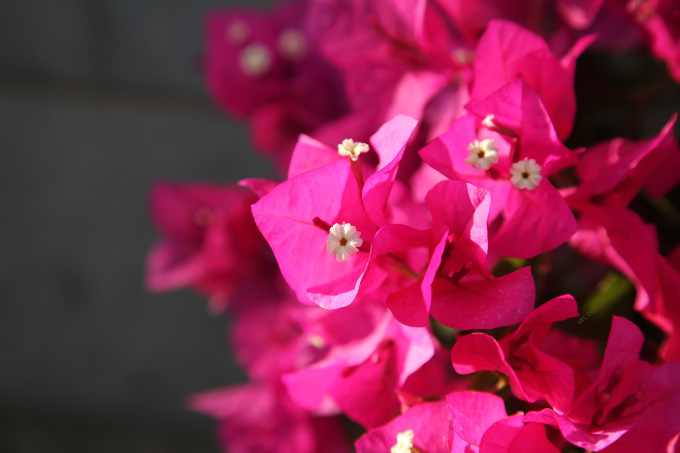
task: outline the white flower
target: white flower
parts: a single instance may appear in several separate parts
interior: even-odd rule
[[[271,65],[271,55],[269,50],[264,45],[253,43],[245,47],[241,53],[240,64],[244,73],[255,76],[261,75],[268,71]]]
[[[357,231],[355,227],[348,223],[343,222],[342,225],[336,223],[330,228],[327,240],[327,251],[332,254],[338,262],[346,261],[359,251],[359,247],[363,244],[363,239],[360,238],[361,233]]]
[[[280,52],[286,57],[292,60],[297,60],[303,57],[307,51],[307,42],[303,34],[298,30],[290,28],[283,31],[278,40],[278,47]]]
[[[228,41],[232,44],[237,46],[245,43],[250,37],[250,29],[247,23],[241,20],[237,20],[232,23],[227,27],[226,32],[226,36]]]
[[[491,139],[486,139],[481,141],[475,140],[468,146],[469,155],[465,160],[466,164],[474,167],[478,171],[484,171],[489,169],[492,165],[497,163],[499,159],[499,154],[495,146],[496,146],[495,141]]]
[[[450,55],[452,60],[456,63],[460,65],[467,65],[471,63],[474,59],[474,53],[470,50],[464,47],[460,47],[453,50]]]
[[[540,173],[542,167],[533,159],[526,158],[513,164],[510,171],[512,175],[511,180],[512,184],[519,189],[523,189],[534,190],[538,185],[543,177]]]
[[[482,124],[487,128],[491,130],[494,130],[496,126],[495,120],[495,116],[493,114],[489,114],[482,120]]]
[[[338,152],[341,156],[346,157],[350,157],[354,161],[358,160],[359,154],[368,152],[370,148],[368,144],[360,142],[355,143],[352,139],[345,139],[342,143],[338,145]]]
[[[413,446],[413,442],[414,434],[413,430],[409,429],[405,431],[397,434],[397,443],[390,448],[390,453],[411,453]]]
[[[326,345],[326,343],[323,337],[318,334],[314,333],[312,333],[308,335],[307,339],[310,344],[314,347],[318,349],[323,349]]]

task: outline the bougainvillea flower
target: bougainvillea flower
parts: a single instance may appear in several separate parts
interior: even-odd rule
[[[470,156],[469,148],[475,141],[492,140],[494,148],[500,157],[498,163],[490,168],[497,168],[497,164],[507,167],[509,173],[511,147],[506,141],[499,138],[497,133],[482,128],[477,132],[477,119],[471,115],[467,115],[460,118],[453,123],[449,130],[431,142],[419,152],[424,161],[431,167],[450,179],[466,181],[492,192],[489,222],[493,221],[502,211],[507,194],[513,186],[502,180],[498,181],[485,177],[486,173],[480,173],[474,166],[465,162]]]
[[[516,139],[514,161],[525,159],[533,159],[542,167],[544,175],[550,175],[555,171],[575,163],[576,153],[572,152],[560,141],[550,116],[542,100],[535,90],[526,82],[520,78],[502,86],[495,91],[482,98],[475,99],[467,105],[466,109],[480,119],[485,119],[484,124],[504,135],[509,139]]]
[[[308,25],[322,52],[338,69],[344,76],[348,95],[354,108],[360,108],[372,103],[389,104],[404,74],[411,72],[430,71],[450,76],[471,61],[458,58],[455,50],[469,50],[465,43],[460,41],[438,8],[425,0],[387,0],[383,3],[366,0],[312,0],[309,5],[307,19]]]
[[[357,453],[383,453],[391,451],[401,453],[412,452],[411,448],[430,453],[447,453],[451,451],[445,440],[453,436],[451,413],[445,401],[417,404],[388,423],[369,432],[356,441],[355,446]]]
[[[590,259],[610,264],[623,272],[638,287],[636,306],[639,311],[652,306],[656,312],[663,306],[662,288],[659,284],[659,274],[655,263],[658,245],[655,232],[647,226],[637,214],[625,208],[585,205],[581,207],[580,231],[569,241],[571,245]]]
[[[494,278],[487,268],[486,260],[488,248],[487,221],[490,205],[489,192],[462,181],[442,181],[430,190],[426,198],[433,220],[432,234],[439,241],[430,259],[427,278],[431,285],[431,312],[434,318],[443,324],[458,329],[489,328],[516,324],[533,309],[535,291],[530,269],[525,268],[499,278]]]
[[[482,98],[516,79],[521,79],[536,91],[552,121],[558,137],[564,139],[569,136],[572,128],[576,109],[576,101],[573,86],[574,70],[571,60],[579,56],[569,52],[567,61],[562,62],[553,54],[545,41],[537,35],[511,22],[500,20],[492,20],[477,44],[474,63],[475,76],[471,96],[473,100]],[[583,50],[583,46],[579,45],[578,49]]]
[[[651,50],[653,54],[666,62],[669,73],[676,81],[680,81],[680,19],[680,8],[677,3],[672,0],[636,0],[629,2],[626,6],[627,10],[647,33],[651,38]]]
[[[315,297],[325,309],[349,304],[358,290],[358,281],[364,272],[369,259],[366,254],[360,254],[347,262],[339,263],[326,249],[327,232],[313,224],[315,218],[323,219],[331,225],[338,222],[348,222],[360,231],[364,240],[371,242],[377,229],[368,218],[361,206],[360,192],[347,161],[339,161],[321,168],[304,173],[282,183],[252,206],[253,216],[258,227],[271,246],[285,279],[303,303],[311,303]],[[319,300],[324,294],[316,296],[308,289],[337,280],[336,293],[327,294],[335,297],[333,301]],[[309,247],[316,243],[319,247]]]
[[[419,3],[418,7],[408,10],[399,6],[402,2],[389,0],[383,3],[370,2],[363,0],[340,1],[336,0],[314,0],[310,2],[307,20],[311,31],[321,50],[336,66],[344,77],[348,96],[355,108],[366,104],[366,94],[373,95],[380,92],[382,99],[375,99],[380,103],[390,96],[389,87],[395,86],[406,65],[398,60],[389,57],[389,50],[393,45],[389,32],[412,42],[422,25],[426,1],[416,0],[412,4]],[[381,71],[374,65],[381,62]],[[370,70],[371,77],[365,77]]]
[[[279,379],[282,374],[298,370],[324,358],[330,349],[365,337],[371,333],[375,327],[377,317],[375,307],[365,304],[355,304],[339,310],[325,310],[316,306],[305,306],[292,299],[274,300],[263,302],[240,313],[231,332],[231,336],[235,357],[252,378],[262,382]]]
[[[598,144],[588,149],[580,158],[576,170],[580,183],[577,189],[567,200],[577,208],[576,202],[598,197],[594,202],[603,205],[627,206],[643,187],[651,182],[658,195],[662,195],[676,184],[680,176],[662,169],[675,167],[674,163],[680,151],[672,130],[678,116],[674,115],[657,136],[648,140],[634,141],[620,138]]]
[[[573,444],[592,451],[599,451],[612,444],[622,443],[612,451],[635,451],[634,447],[644,445],[665,447],[680,430],[680,418],[675,410],[680,402],[680,363],[669,363],[656,368],[638,358],[644,339],[638,327],[624,318],[614,317],[608,343],[599,373],[591,383],[577,392],[572,406],[562,414],[551,409],[526,414],[525,420],[549,424],[559,428],[565,438]],[[648,451],[664,451],[659,449],[644,447]]]
[[[503,214],[503,223],[491,239],[491,249],[500,255],[527,258],[552,249],[564,243],[577,229],[576,221],[567,203],[547,178],[552,173],[573,163],[576,155],[567,149],[558,139],[550,119],[537,94],[524,81],[518,80],[508,84],[484,98],[471,103],[467,107],[477,118],[467,116],[456,120],[449,131],[432,142],[420,151],[421,157],[431,166],[449,178],[463,180],[490,191],[492,203],[489,222]],[[469,158],[470,144],[483,140],[492,140],[498,153],[498,161],[487,170],[480,171],[465,161]],[[523,172],[530,184],[512,184],[512,170]],[[524,167],[518,167],[524,161]]]
[[[680,276],[658,252],[658,243],[655,231],[636,214],[625,208],[645,185],[651,185],[661,195],[676,183],[679,176],[666,170],[674,168],[674,159],[680,152],[672,130],[676,118],[675,115],[655,138],[639,141],[617,139],[594,146],[585,153],[579,163],[576,171],[581,183],[567,198],[570,205],[580,213],[579,230],[570,240],[570,244],[590,259],[606,263],[618,269],[632,281],[637,291],[635,308],[671,336],[662,350],[665,359],[676,359],[680,357],[676,347],[668,347],[677,343],[677,328],[680,324],[680,310],[676,309],[680,301],[674,288],[680,285]]]
[[[146,287],[153,291],[164,291],[189,286],[211,298],[211,309],[217,311],[224,309],[236,287],[270,269],[266,257],[266,245],[252,220],[248,207],[257,198],[242,188],[231,186],[222,187],[205,184],[187,184],[160,182],[153,186],[150,199],[152,218],[162,237],[161,241],[151,250],[147,262]]]
[[[580,205],[581,215],[579,222],[580,229],[570,241],[570,245],[591,259],[609,264],[620,271],[633,282],[637,291],[635,307],[668,334],[677,335],[677,327],[680,323],[680,312],[676,307],[680,306],[680,296],[677,290],[680,285],[680,273],[671,267],[666,260],[658,251],[658,243],[655,230],[643,222],[637,214],[625,208],[589,205]],[[677,360],[679,351],[675,348],[665,352],[668,359]],[[672,343],[678,341],[673,338]]]
[[[276,187],[251,207],[255,221],[272,248],[285,279],[303,303],[314,302],[325,308],[336,308],[348,305],[355,297],[371,263],[368,253],[362,251],[346,261],[338,262],[333,254],[329,253],[326,245],[331,225],[345,223],[353,226],[367,245],[376,241],[376,232],[387,220],[386,205],[406,143],[416,124],[415,120],[402,116],[398,116],[383,126],[371,139],[371,143],[378,153],[380,160],[377,171],[363,181],[357,170],[362,168],[360,161],[353,162],[347,158],[335,161],[320,168],[300,173]],[[302,171],[296,157],[293,161],[296,171]],[[374,260],[378,252],[371,250],[371,256]]]
[[[605,0],[556,0],[555,5],[556,9],[564,21],[571,27],[575,29],[585,29],[591,25],[596,16],[599,12]]]
[[[311,0],[308,7],[307,24],[324,56],[334,64],[339,74],[343,76],[347,95],[353,111],[351,115],[367,110],[371,112],[363,121],[377,125],[397,114],[403,114],[421,120],[419,129],[424,134],[419,136],[423,141],[432,137],[431,130],[438,131],[458,115],[462,102],[467,99],[467,82],[470,72],[472,46],[460,37],[450,19],[437,4],[422,0],[387,0],[383,2],[368,0]],[[330,144],[315,134],[315,138]]]
[[[336,418],[312,416],[292,403],[281,386],[272,386],[250,383],[216,390],[193,396],[188,405],[195,410],[215,418],[219,421],[218,432],[218,439],[223,451],[233,453],[282,453],[292,451],[310,453],[320,453],[324,452],[343,453],[349,449],[340,421]]]
[[[210,12],[206,20],[206,43],[205,66],[208,89],[212,98],[229,113],[247,118],[251,121],[253,141],[258,148],[267,151],[278,151],[276,155],[284,165],[299,134],[311,132],[323,124],[344,114],[347,110],[340,78],[319,54],[303,23],[307,2],[289,2],[269,12],[247,9]]]
[[[331,414],[339,411],[366,427],[376,427],[388,421],[399,411],[400,403],[397,392],[406,379],[430,359],[434,353],[433,339],[426,329],[407,327],[396,321],[386,310],[372,332],[364,338],[332,348],[324,359],[296,372],[284,375],[283,380],[293,400],[303,408],[322,414]]]
[[[480,371],[499,371],[507,376],[513,393],[519,398],[531,402],[545,398],[557,411],[564,411],[570,407],[574,393],[574,374],[570,366],[542,351],[541,346],[552,324],[565,319],[578,316],[576,301],[570,296],[562,296],[548,302],[536,309],[527,316],[515,332],[498,341],[489,335],[482,333],[475,333],[463,336],[455,344],[452,351],[453,365],[457,373],[464,374]]]

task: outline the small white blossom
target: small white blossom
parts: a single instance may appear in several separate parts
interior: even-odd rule
[[[397,443],[390,448],[390,453],[411,453],[413,446],[413,442],[414,434],[413,430],[409,429],[407,431],[401,432],[397,434]]]
[[[460,47],[451,51],[451,59],[456,63],[460,65],[467,65],[471,63],[474,59],[474,53],[470,50],[464,47]]]
[[[298,30],[290,28],[283,31],[278,40],[278,47],[281,53],[286,57],[292,60],[297,60],[303,57],[307,51],[307,42],[303,34]]]
[[[510,171],[512,176],[511,181],[516,188],[521,189],[533,190],[537,187],[543,177],[540,173],[542,167],[533,159],[526,158],[513,164]]]
[[[264,45],[253,43],[245,47],[242,52],[240,60],[241,68],[245,74],[256,76],[261,75],[268,71],[271,65],[271,55],[269,50]]]
[[[465,163],[473,167],[478,171],[484,171],[489,169],[492,165],[497,163],[499,159],[499,154],[496,148],[495,141],[491,139],[486,139],[481,141],[475,140],[468,146],[469,156],[465,159]]]
[[[346,157],[350,157],[352,161],[356,161],[361,153],[367,153],[370,149],[369,145],[365,143],[359,142],[355,143],[352,139],[345,139],[342,143],[338,145],[338,152],[341,156]]]
[[[315,333],[310,333],[307,338],[309,343],[314,347],[318,349],[323,349],[326,345],[324,338],[319,335]]]
[[[227,39],[231,44],[236,45],[241,45],[245,43],[250,37],[250,28],[246,22],[239,20],[232,22],[227,28],[226,31],[226,35]]]
[[[354,255],[359,251],[359,247],[363,244],[363,239],[360,238],[361,233],[357,231],[355,227],[348,223],[343,222],[341,225],[337,223],[330,228],[327,240],[327,251],[332,254],[338,262],[347,261],[350,257]]]
[[[493,114],[489,114],[482,120],[482,124],[487,128],[493,130],[496,126],[495,120],[495,116]]]

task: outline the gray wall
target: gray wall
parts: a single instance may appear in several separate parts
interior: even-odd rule
[[[271,175],[271,167],[249,150],[245,126],[228,120],[207,100],[197,62],[202,46],[202,17],[209,8],[235,5],[235,1],[193,0],[6,0],[0,3],[0,314],[0,450],[4,452],[217,452],[213,438],[214,422],[182,407],[185,395],[243,380],[232,359],[225,337],[226,319],[207,315],[204,300],[185,291],[158,295],[146,294],[142,285],[145,254],[157,236],[148,221],[146,201],[149,184],[156,178],[226,182],[246,177]]]

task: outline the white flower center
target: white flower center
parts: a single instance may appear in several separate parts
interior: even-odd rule
[[[307,338],[309,343],[313,346],[318,349],[323,349],[326,345],[326,343],[324,339],[319,334],[314,333],[310,334],[309,334]]]
[[[363,239],[360,238],[361,233],[357,231],[355,227],[348,223],[343,222],[342,225],[336,223],[330,228],[327,240],[327,251],[332,254],[338,262],[347,261],[350,257],[354,255],[359,251],[359,247],[363,244]]]
[[[228,41],[232,44],[237,46],[245,43],[249,39],[250,35],[250,29],[248,25],[243,21],[239,20],[232,23],[227,27],[226,32],[226,36]]]
[[[511,175],[511,182],[516,188],[521,189],[533,190],[537,187],[543,177],[540,173],[542,167],[533,159],[526,158],[513,164],[510,171]]]
[[[493,130],[496,126],[495,120],[495,116],[493,114],[489,114],[482,120],[482,124],[487,128]]]
[[[278,46],[281,53],[286,57],[292,60],[297,60],[301,58],[306,54],[307,48],[307,42],[303,34],[299,30],[293,29],[286,29],[280,36],[278,42]]]
[[[397,443],[390,448],[390,453],[411,453],[413,446],[413,442],[414,434],[413,430],[409,429],[405,431],[397,434]]]
[[[474,59],[474,53],[470,50],[462,47],[454,49],[451,53],[451,59],[456,63],[462,66],[470,64]]]
[[[359,142],[355,143],[352,139],[345,139],[342,143],[338,145],[338,152],[341,156],[346,157],[350,157],[352,161],[356,161],[361,153],[367,153],[370,149],[369,145],[365,143]]]
[[[269,51],[264,45],[253,43],[245,47],[242,52],[240,60],[241,68],[246,74],[255,76],[264,74],[271,67],[271,56]]]
[[[499,159],[499,154],[496,148],[495,141],[491,139],[486,139],[481,141],[475,140],[468,146],[469,156],[465,159],[465,163],[473,167],[478,171],[484,171],[489,169],[492,165],[497,163]]]

